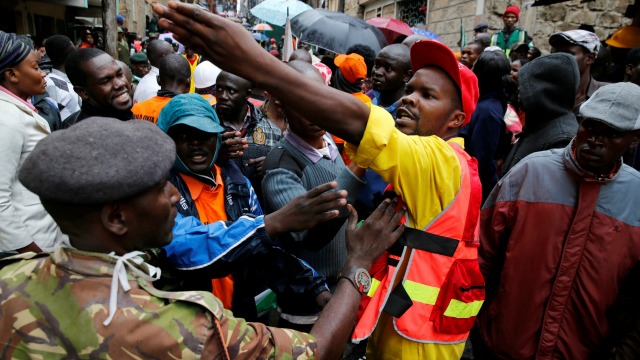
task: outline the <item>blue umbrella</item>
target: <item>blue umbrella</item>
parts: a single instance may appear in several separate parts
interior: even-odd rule
[[[287,8],[289,12],[289,17],[292,18],[299,14],[312,9],[312,7],[298,0],[265,0],[251,9],[250,10],[251,13],[258,18],[269,23],[280,26],[285,26],[287,15]]]
[[[265,35],[261,33],[252,33],[253,38],[258,41],[265,41],[270,39]]]
[[[436,40],[434,41],[442,42],[438,35],[428,30],[420,28],[414,27],[410,28],[414,34],[422,35],[427,37],[431,40]]]

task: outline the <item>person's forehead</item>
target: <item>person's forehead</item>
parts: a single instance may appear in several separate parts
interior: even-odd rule
[[[216,80],[216,84],[219,84],[235,88],[249,88],[250,84],[244,79],[229,73],[221,73]]]
[[[410,85],[415,89],[423,87],[427,87],[439,92],[451,92],[451,94],[457,93],[455,84],[449,75],[447,75],[445,71],[438,67],[432,66],[428,66],[420,69],[416,72],[410,81]]]
[[[83,66],[87,75],[91,75],[97,77],[103,76],[110,72],[117,72],[120,68],[116,61],[107,54],[103,54],[94,58],[83,64]]]
[[[516,18],[518,17],[514,14],[516,13],[512,13],[510,12],[505,14],[504,13],[503,17],[512,17]]]

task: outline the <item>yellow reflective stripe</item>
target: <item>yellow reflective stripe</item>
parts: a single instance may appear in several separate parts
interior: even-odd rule
[[[435,305],[440,289],[439,288],[426,285],[415,282],[410,280],[406,280],[403,285],[405,289],[411,300],[423,303],[429,305]]]
[[[450,303],[445,312],[444,311],[444,316],[452,317],[457,318],[469,318],[477,315],[484,301],[482,300],[477,300],[470,303],[466,303],[455,299],[451,299]]]
[[[381,282],[375,278],[371,278],[371,286],[367,294],[368,297],[373,297],[379,286],[380,286]]]

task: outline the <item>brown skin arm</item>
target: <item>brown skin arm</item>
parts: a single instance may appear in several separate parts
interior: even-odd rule
[[[341,273],[346,274],[352,266],[369,269],[373,261],[378,257],[398,239],[404,230],[404,225],[397,227],[397,225],[404,214],[403,210],[396,212],[397,201],[385,200],[361,226],[357,227],[357,215],[355,209],[348,204],[350,214],[346,234],[346,244],[349,255]],[[311,331],[317,342],[319,351],[318,359],[338,359],[353,329],[358,306],[362,296],[347,279],[340,279],[335,292],[317,320]]]
[[[35,242],[33,242],[28,245],[22,248],[15,250],[19,253],[33,252],[36,253],[42,253],[42,249],[40,249],[38,245],[35,244]]]
[[[324,129],[353,144],[359,144],[365,130],[370,109],[356,98],[317,82],[307,81],[304,76],[293,70],[261,48],[242,26],[188,4],[170,1],[167,7],[155,4],[154,11],[162,17],[158,24],[173,33],[184,44],[196,50],[222,69],[249,80],[257,86],[266,90],[289,108]]]

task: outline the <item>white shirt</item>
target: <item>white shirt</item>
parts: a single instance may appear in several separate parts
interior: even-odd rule
[[[134,104],[147,100],[157,95],[158,90],[160,90],[160,86],[157,82],[157,77],[159,74],[159,68],[152,66],[150,72],[141,79],[136,88],[133,99],[134,99]]]
[[[49,96],[48,98],[54,103],[55,103],[60,111],[61,120],[64,121],[72,114],[80,110],[81,106],[81,99],[78,94],[74,91],[73,86],[69,80],[68,76],[64,73],[56,69],[52,69],[51,73],[45,77],[46,83],[46,90]]]

